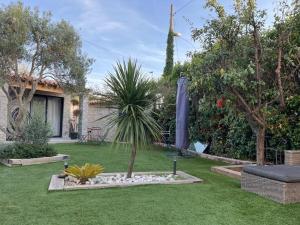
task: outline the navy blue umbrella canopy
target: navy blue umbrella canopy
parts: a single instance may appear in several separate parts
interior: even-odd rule
[[[178,82],[177,83],[177,88],[176,109],[176,148],[181,149],[187,149],[189,145],[188,140],[188,124],[189,106],[189,102],[187,86],[188,84],[187,78],[183,76],[183,77],[179,78]]]

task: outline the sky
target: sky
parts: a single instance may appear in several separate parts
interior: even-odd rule
[[[95,60],[91,71],[88,75],[88,87],[95,88],[101,86],[108,71],[112,71],[112,66],[118,60],[128,59],[130,57],[136,59],[142,66],[143,72],[156,79],[160,77],[162,73],[165,61],[165,54],[167,34],[169,26],[169,16],[170,4],[173,3],[175,12],[174,21],[175,32],[176,31],[181,33],[181,37],[175,38],[174,58],[175,62],[187,60],[187,52],[200,49],[200,44],[192,42],[191,35],[191,27],[201,27],[206,21],[214,16],[212,12],[204,8],[205,0],[23,0],[24,5],[32,7],[37,7],[42,11],[52,11],[53,21],[58,21],[62,19],[66,20],[72,24],[81,37],[83,46],[83,52]],[[274,8],[278,1],[276,0],[257,0],[259,8],[268,10],[267,24],[271,24],[272,22]],[[220,0],[219,2],[224,5],[226,9],[232,10],[232,0]],[[0,7],[17,1],[15,0],[0,0]]]

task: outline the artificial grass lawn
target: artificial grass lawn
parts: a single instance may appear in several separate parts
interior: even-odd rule
[[[135,187],[94,190],[86,190],[48,193],[47,190],[51,175],[59,172],[63,166],[63,162],[50,164],[11,168],[0,166],[0,225],[108,225],[112,224],[129,225],[139,224],[164,225],[172,224],[185,225],[221,225],[225,224],[238,225],[286,224],[300,225],[300,204],[282,205],[263,198],[251,193],[247,193],[239,189],[239,181],[210,172],[210,167],[214,165],[220,165],[220,163],[197,158],[178,160],[178,169],[204,179],[204,183],[200,184],[166,185],[152,185]],[[107,145],[94,145],[60,144],[55,146],[59,153],[71,154],[70,164],[82,164],[86,162],[95,163],[101,163],[105,168],[105,172],[117,172],[126,170],[129,152],[121,147],[114,149]],[[138,151],[135,167],[135,171],[172,170],[172,159],[167,156],[167,151],[157,147],[153,147],[149,150]]]

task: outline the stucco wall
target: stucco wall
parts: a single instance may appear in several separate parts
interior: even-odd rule
[[[98,119],[110,114],[115,111],[117,110],[115,109],[102,106],[99,104],[94,104],[96,105],[89,104],[88,111],[88,127],[100,127],[102,132],[104,133],[109,129],[107,125],[108,119],[109,118],[106,118],[99,120]],[[108,133],[107,138],[106,136],[106,141],[112,141],[114,137],[115,133],[115,128],[111,128]]]

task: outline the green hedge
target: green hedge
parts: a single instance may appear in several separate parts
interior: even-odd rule
[[[47,157],[56,155],[57,153],[52,146],[48,145],[24,144],[26,143],[13,143],[15,144],[6,145],[1,147],[0,150],[0,159],[22,158],[30,158]]]

